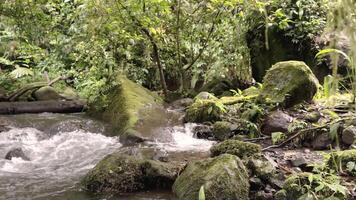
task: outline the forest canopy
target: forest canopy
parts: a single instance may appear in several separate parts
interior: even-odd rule
[[[327,46],[317,44],[317,38],[323,34],[328,26],[332,31],[342,26],[339,21],[346,23],[344,13],[348,7],[338,8],[342,5],[353,4],[351,0],[338,1],[316,0],[271,0],[267,1],[245,0],[209,0],[205,1],[185,0],[129,0],[125,1],[117,0],[94,1],[80,0],[54,0],[46,1],[24,0],[5,0],[0,5],[0,65],[2,72],[0,76],[0,85],[10,91],[27,83],[43,80],[44,74],[52,79],[60,75],[72,77],[66,81],[91,103],[95,101],[116,84],[114,76],[118,72],[126,74],[130,79],[152,90],[160,90],[166,95],[173,92],[183,96],[223,81],[225,86],[232,88],[244,88],[254,83],[253,78],[260,82],[266,69],[275,63],[286,58],[306,61],[310,65],[317,65],[314,55]],[[316,71],[329,71],[330,66],[323,66]],[[277,47],[279,43],[290,48],[286,49]]]

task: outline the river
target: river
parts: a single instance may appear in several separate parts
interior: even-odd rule
[[[80,190],[80,181],[88,171],[107,155],[117,151],[128,154],[156,159],[183,160],[193,159],[207,156],[209,149],[214,142],[194,138],[192,130],[196,124],[184,124],[178,119],[175,111],[167,111],[176,116],[164,118],[165,122],[156,127],[150,127],[150,139],[146,142],[130,146],[120,143],[119,137],[110,137],[112,134],[110,126],[102,122],[90,118],[83,114],[52,114],[48,113],[36,114],[26,114],[7,116],[0,116],[0,119],[8,121],[7,130],[0,132],[0,199],[13,200],[41,199],[55,200],[66,199],[70,200],[129,199],[135,200],[144,199],[175,199],[170,191],[146,191],[138,193],[114,196],[94,196]],[[5,159],[5,155],[14,148],[21,148],[30,161],[19,158]],[[175,119],[173,124],[171,119]]]

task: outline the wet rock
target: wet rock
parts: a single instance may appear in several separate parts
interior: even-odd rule
[[[25,155],[25,154],[21,148],[16,148],[11,150],[6,154],[5,159],[10,160],[15,157],[18,158],[20,158],[27,161],[31,160]]]
[[[189,106],[194,103],[194,100],[190,98],[182,98],[184,99],[180,99],[175,101],[170,104],[170,107],[176,109],[181,108],[185,108]]]
[[[285,181],[285,179],[284,174],[280,173],[276,175],[275,176],[270,178],[269,182],[273,188],[277,189],[281,189],[282,188]]]
[[[304,62],[296,61],[286,61],[284,62],[279,62],[272,66],[272,68],[268,70],[263,80],[263,87],[258,99],[263,102],[270,103],[278,104],[285,107],[290,107],[304,101],[310,102],[318,90],[319,83],[317,79],[313,73],[310,69]]]
[[[1,117],[0,115],[0,129],[2,126],[5,131],[6,129],[7,131],[8,127],[12,126],[16,126],[16,123],[8,118],[6,117]]]
[[[59,100],[63,98],[64,97],[61,97],[53,87],[49,86],[44,86],[34,92],[34,98],[39,101],[52,100]]]
[[[194,100],[209,100],[207,99],[213,100],[217,100],[217,97],[213,96],[215,95],[208,92],[201,92],[196,96],[195,96]]]
[[[121,135],[120,139],[120,143],[121,142],[127,145],[131,144],[141,143],[147,141],[147,138],[146,138],[139,132],[133,129],[130,129],[125,132],[125,133]]]
[[[177,179],[173,186],[173,192],[177,195],[179,199],[190,200],[196,200],[199,195],[199,191],[202,186],[204,187],[205,195],[206,199],[213,200],[227,199],[234,200],[249,200],[249,179],[247,170],[240,159],[237,156],[225,154],[214,158],[210,158],[203,160],[190,162]]]
[[[260,191],[258,192],[257,192],[254,199],[259,200],[273,200],[273,193],[270,192]]]
[[[331,148],[328,146],[332,144],[332,139],[331,141],[330,137],[328,133],[323,133],[318,135],[317,135],[315,139],[312,142],[312,146],[314,150],[325,150]]]
[[[284,133],[288,132],[288,128],[289,124],[293,121],[293,118],[287,114],[281,111],[276,111],[267,116],[262,125],[262,132],[267,135],[271,135],[274,132],[280,132]]]
[[[1,125],[0,123],[0,133],[3,132],[9,131],[10,129],[10,128],[4,125]]]
[[[211,126],[202,124],[198,124],[200,125],[195,126],[193,129],[194,136],[200,139],[213,139],[214,135],[212,131],[212,130]]]
[[[213,146],[210,150],[211,154],[213,157],[218,156],[222,154],[230,154],[235,155],[243,159],[243,158],[247,158],[257,154],[261,153],[261,146],[257,144],[235,140],[226,140]]]
[[[252,157],[248,162],[248,168],[251,170],[252,174],[265,181],[269,181],[269,179],[273,177],[276,172],[276,170],[275,168],[268,160],[263,157],[257,158],[259,157]]]
[[[265,186],[265,185],[260,178],[255,177],[251,177],[249,180],[250,185],[250,189],[253,191],[255,191],[263,189]]]
[[[350,126],[346,128],[342,133],[342,140],[344,144],[348,145],[352,145],[356,140],[356,126]]]
[[[293,167],[303,167],[307,165],[308,164],[306,160],[304,159],[306,158],[301,157],[297,157],[290,160],[290,161]]]
[[[215,122],[213,126],[213,133],[216,139],[222,141],[226,140],[230,138],[234,135],[234,130],[235,132],[238,128],[238,126],[234,124],[228,122],[222,121],[217,121],[219,122]]]
[[[50,127],[49,127],[48,131],[45,132],[49,132],[52,135],[56,134],[60,132],[71,132],[79,130],[83,130],[88,132],[97,133],[103,133],[105,132],[105,128],[104,124],[97,121],[86,119],[71,119],[67,120],[63,120],[54,124]]]
[[[321,114],[320,113],[315,111],[316,112],[312,112],[305,115],[304,119],[309,122],[311,123],[315,123],[316,122],[321,118]]]
[[[106,157],[95,166],[84,178],[82,182],[84,189],[94,193],[120,193],[140,191],[151,189],[167,189],[171,187],[178,174],[180,169],[180,165],[173,164],[144,159],[139,159],[135,157],[122,155],[121,153],[115,153]]]

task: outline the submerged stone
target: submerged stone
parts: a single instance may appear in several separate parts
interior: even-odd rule
[[[98,163],[85,177],[82,182],[84,189],[94,193],[117,193],[134,192],[149,189],[166,189],[171,187],[178,174],[180,167],[176,165],[150,160],[140,159],[130,156],[122,155],[118,153],[115,153],[108,156]]]
[[[272,68],[268,70],[263,80],[263,87],[261,92],[258,97],[260,101],[269,103],[278,104],[283,106],[288,107],[295,105],[304,101],[308,101],[312,100],[318,89],[319,83],[317,79],[313,73],[310,69],[304,62],[298,61],[286,61],[284,62],[279,62],[272,66]]]
[[[196,200],[199,196],[199,189],[203,186],[205,194],[205,198],[211,200],[229,199],[230,200],[249,200],[249,179],[247,170],[240,159],[233,155],[224,154],[217,157],[198,161],[190,162],[184,170],[176,180],[173,186],[173,191],[181,200]]]
[[[26,161],[29,161],[30,160],[25,154],[21,148],[16,148],[11,150],[6,154],[5,159],[10,160],[12,160],[12,158],[20,158]]]
[[[247,158],[257,154],[261,153],[261,146],[257,144],[235,140],[226,140],[213,146],[210,150],[212,156],[218,156],[222,154],[230,154],[235,155],[243,159],[243,158]]]

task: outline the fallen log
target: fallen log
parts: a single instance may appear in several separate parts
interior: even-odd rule
[[[0,102],[0,114],[8,114],[6,115],[12,114],[33,113],[40,113],[44,112],[57,113],[70,113],[83,112],[85,107],[85,106],[82,102],[78,101],[63,101],[51,100],[49,101],[45,101],[23,102]]]

